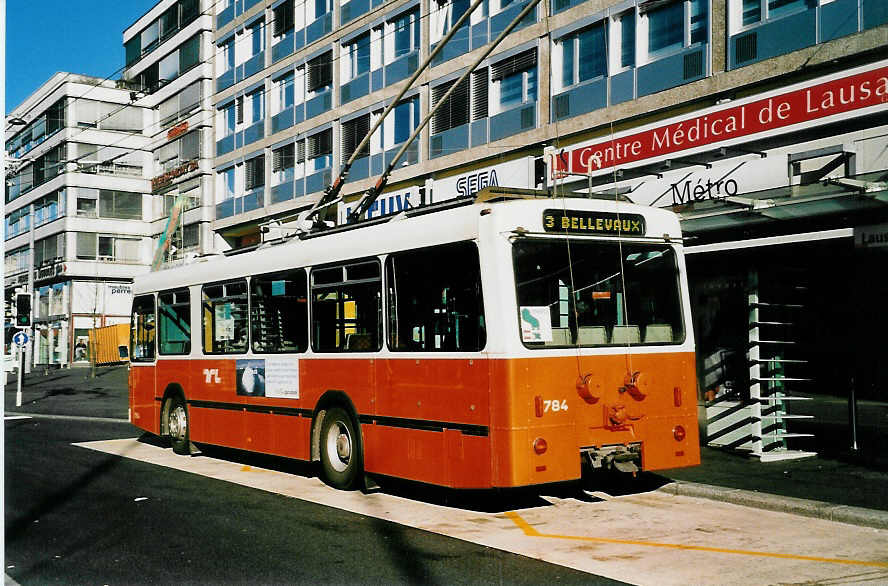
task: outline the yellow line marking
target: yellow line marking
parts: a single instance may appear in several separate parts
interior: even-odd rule
[[[510,519],[529,537],[550,538],[627,545],[632,545],[673,549],[711,552],[716,553],[776,558],[839,564],[888,568],[888,562],[881,562],[845,559],[825,558],[820,557],[757,551],[720,548],[690,545],[597,537],[562,535],[540,533],[517,513],[513,511],[505,512],[506,517]]]
[[[253,469],[249,466],[247,465],[243,465],[241,469],[242,472],[247,472],[252,470]]]

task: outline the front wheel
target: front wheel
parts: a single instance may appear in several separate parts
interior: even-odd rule
[[[362,465],[361,443],[358,429],[351,416],[343,409],[339,407],[334,407],[327,412],[323,420],[320,438],[320,456],[324,480],[332,487],[347,490],[354,488],[361,471]]]
[[[174,453],[187,456],[190,452],[189,447],[190,442],[189,435],[189,420],[187,407],[184,401],[181,397],[176,396],[171,399],[171,403],[167,415],[167,427]]]

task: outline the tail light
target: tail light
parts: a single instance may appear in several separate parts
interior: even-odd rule
[[[545,439],[541,438],[536,438],[533,443],[533,449],[536,454],[540,455],[544,454],[547,450],[547,443]]]
[[[679,442],[683,441],[686,436],[686,432],[683,426],[677,424],[673,429],[673,435],[675,440]]]

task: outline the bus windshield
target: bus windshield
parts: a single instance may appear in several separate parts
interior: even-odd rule
[[[522,342],[529,348],[568,346],[593,346],[677,344],[685,339],[681,308],[678,267],[674,249],[664,244],[601,242],[530,239],[515,241],[513,248],[519,318]]]

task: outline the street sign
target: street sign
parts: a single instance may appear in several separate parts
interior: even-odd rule
[[[23,331],[20,331],[13,335],[12,341],[19,347],[23,347],[27,345],[29,341],[29,337],[27,333]]]

